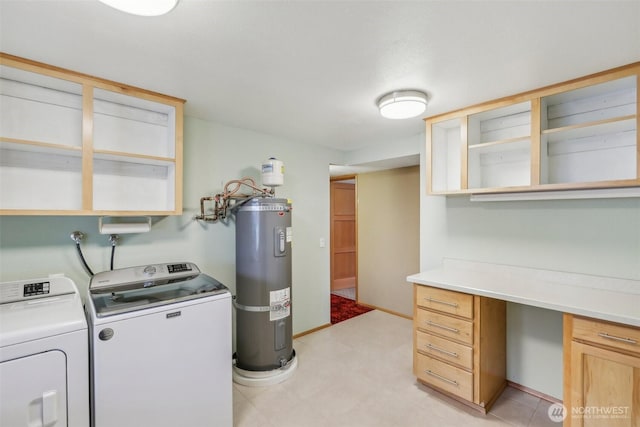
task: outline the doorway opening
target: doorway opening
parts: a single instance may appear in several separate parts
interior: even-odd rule
[[[358,276],[357,255],[357,175],[348,175],[346,176],[330,177],[330,230],[331,236],[330,240],[331,296],[331,323],[334,324],[372,310],[368,307],[360,306],[357,302]]]
[[[330,287],[331,293],[355,301],[357,297],[357,210],[356,200],[357,180],[355,175],[330,177],[330,256],[331,282]]]

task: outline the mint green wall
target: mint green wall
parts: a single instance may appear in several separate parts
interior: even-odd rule
[[[446,223],[445,232],[447,236],[446,256],[530,267],[633,279],[640,279],[640,199],[611,199],[493,202],[470,202],[468,197],[463,198],[449,197],[446,201]]]
[[[184,151],[184,214],[180,216],[155,218],[151,233],[123,236],[116,251],[116,268],[158,262],[193,261],[203,270],[235,290],[235,230],[233,224],[196,222],[193,218],[199,211],[199,198],[220,192],[223,182],[249,175],[260,182],[260,163],[271,156],[279,158],[285,165],[285,185],[276,189],[276,195],[291,199],[293,203],[293,290],[294,334],[330,323],[329,290],[329,246],[319,248],[319,238],[329,239],[329,163],[339,163],[341,154],[325,148],[298,143],[263,134],[186,117]],[[110,247],[106,236],[98,234],[97,217],[0,217],[0,281],[40,277],[56,272],[66,273],[84,290],[88,284],[88,276],[84,273],[69,234],[75,230],[84,231],[88,236],[82,247],[93,271],[107,270],[109,266]]]

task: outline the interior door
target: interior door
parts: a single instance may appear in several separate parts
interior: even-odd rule
[[[335,290],[355,287],[357,270],[356,229],[356,184],[332,181],[330,185],[331,247],[331,290]]]
[[[27,426],[60,427],[67,426],[67,403],[66,358],[64,352],[54,350],[7,361],[0,363],[0,426]]]

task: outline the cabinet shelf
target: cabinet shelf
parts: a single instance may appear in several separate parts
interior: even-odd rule
[[[81,147],[72,146],[61,144],[27,140],[12,138],[0,137],[0,149],[4,150],[7,149],[19,151],[46,152],[56,152],[69,155],[81,156]]]
[[[508,145],[521,142],[528,141],[530,140],[530,136],[525,136],[521,137],[518,137],[500,140],[482,143],[467,146],[470,151],[474,150],[478,150],[487,152],[490,147],[494,147],[495,151],[500,151],[509,149]]]
[[[616,181],[637,179],[637,140],[636,119],[635,115],[622,117],[617,119],[609,119],[578,126],[570,126],[549,132],[543,132],[541,143],[541,184],[570,183],[592,183],[600,181]]]
[[[115,161],[142,164],[165,166],[174,165],[176,161],[174,158],[163,157],[147,155],[131,153],[106,150],[96,150],[94,152],[94,159],[111,160]]]
[[[636,114],[629,115],[586,123],[550,129],[542,131],[542,135],[546,135],[549,142],[555,142],[560,140],[581,138],[596,134],[615,133],[627,131],[635,129]]]

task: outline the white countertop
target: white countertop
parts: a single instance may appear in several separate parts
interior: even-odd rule
[[[446,259],[441,267],[408,276],[406,281],[414,283],[499,299],[512,302],[636,326],[640,327],[640,280],[624,279],[493,264],[450,259]]]

